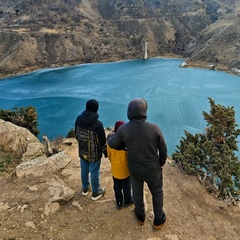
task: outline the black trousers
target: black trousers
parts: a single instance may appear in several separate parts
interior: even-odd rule
[[[113,183],[114,183],[113,187],[115,194],[116,203],[119,205],[122,205],[124,203],[128,203],[130,202],[132,198],[131,187],[130,176],[124,179],[118,179],[113,177]]]
[[[139,216],[145,217],[145,213],[144,200],[143,192],[144,182],[146,182],[150,191],[152,195],[152,201],[153,205],[154,217],[156,219],[161,220],[163,215],[163,192],[162,188],[163,184],[162,173],[162,168],[160,168],[155,171],[148,174],[144,173],[145,174],[131,174],[131,180],[133,193],[133,197],[136,211]]]

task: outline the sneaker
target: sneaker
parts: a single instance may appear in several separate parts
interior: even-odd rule
[[[158,219],[154,219],[153,230],[157,231],[158,230],[164,225],[166,221],[166,216],[164,212],[163,215],[163,216],[161,220]]]
[[[117,202],[116,205],[117,205],[117,209],[120,210],[122,209],[123,205],[123,203],[121,202]]]
[[[127,207],[133,204],[134,204],[133,198],[132,198],[128,201],[124,201],[124,207]]]
[[[94,201],[95,201],[102,197],[105,193],[105,189],[104,188],[100,188],[98,192],[96,193],[97,192],[94,193],[93,191],[92,198],[90,198]]]
[[[134,214],[138,224],[142,226],[144,225],[145,217],[146,216],[141,216],[137,214],[136,209],[134,210]]]
[[[89,187],[87,188],[83,188],[82,190],[82,194],[83,196],[87,196],[90,189]]]

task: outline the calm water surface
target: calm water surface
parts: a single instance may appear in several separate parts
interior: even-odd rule
[[[179,68],[180,64],[185,61],[178,59],[174,59],[154,58],[156,59],[126,61],[113,63],[85,64],[72,67],[53,69],[46,69],[19,76],[6,79],[0,81],[0,108],[5,109],[31,105],[37,108],[40,132],[39,139],[45,134],[51,139],[60,136],[66,136],[69,130],[74,127],[75,118],[85,109],[85,102],[92,97],[100,102],[99,117],[105,127],[114,125],[115,121],[120,120],[127,121],[127,106],[130,100],[140,97],[146,99],[149,105],[148,114],[148,121],[155,123],[161,128],[166,140],[170,154],[172,154],[186,130],[192,133],[203,132],[206,125],[202,112],[211,110],[207,97],[211,97],[217,103],[226,106],[234,106],[237,122],[240,126],[240,77],[222,72],[201,69]]]

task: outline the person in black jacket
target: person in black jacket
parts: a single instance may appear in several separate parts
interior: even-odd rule
[[[97,200],[102,197],[105,193],[104,187],[100,187],[100,180],[99,180],[101,160],[102,154],[107,155],[106,144],[106,137],[103,125],[98,119],[99,116],[97,112],[99,105],[95,99],[92,99],[86,102],[86,108],[77,118],[75,122],[75,132],[78,142],[79,155],[80,159],[81,170],[82,192],[82,196],[87,196],[90,189],[90,185],[89,176],[90,175],[92,190],[92,199],[93,201]]]
[[[145,217],[145,211],[143,193],[144,181],[150,190],[152,197],[154,215],[153,230],[159,230],[166,220],[166,216],[163,210],[163,191],[162,170],[167,158],[167,147],[162,133],[160,129],[157,125],[150,123],[146,121],[147,117],[146,110],[147,112],[147,103],[144,99],[136,98],[131,101],[128,106],[127,116],[130,121],[119,127],[117,133],[108,135],[107,140],[108,145],[112,148],[116,148],[123,142],[127,148],[128,154],[128,161],[133,193],[133,198],[135,206],[135,211],[134,211],[138,224],[144,225]]]

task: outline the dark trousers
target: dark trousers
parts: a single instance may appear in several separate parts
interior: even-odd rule
[[[152,195],[152,201],[153,205],[154,217],[156,219],[161,220],[163,215],[163,192],[162,188],[163,184],[162,177],[162,169],[158,169],[150,174],[139,174],[135,175],[131,174],[131,180],[133,193],[133,197],[135,206],[136,213],[141,217],[145,217],[145,213],[144,200],[143,192],[144,182],[146,182],[150,191]]]
[[[115,193],[115,197],[117,204],[129,203],[130,202],[132,197],[131,190],[131,186],[130,177],[128,177],[124,179],[117,179],[113,177],[113,184],[114,182],[113,188]]]

